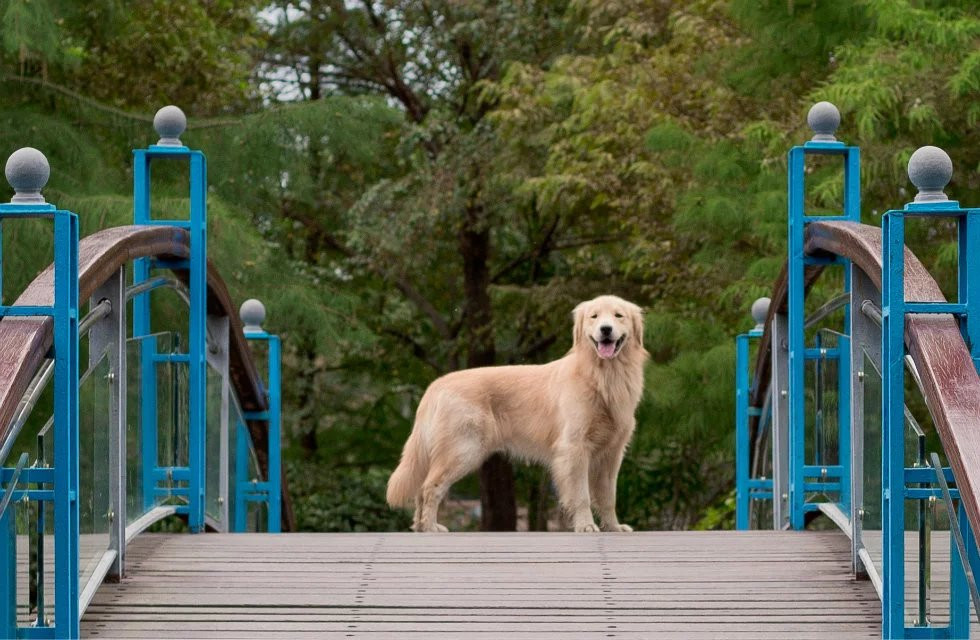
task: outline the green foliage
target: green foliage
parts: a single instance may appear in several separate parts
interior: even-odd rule
[[[287,465],[287,477],[294,493],[303,498],[297,499],[294,506],[298,531],[354,532],[377,531],[407,531],[411,523],[411,514],[405,510],[391,511],[385,502],[385,492],[389,470],[382,468],[361,469],[329,467],[319,464],[294,462]]]

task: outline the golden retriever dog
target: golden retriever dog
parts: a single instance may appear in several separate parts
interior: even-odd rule
[[[438,508],[453,483],[477,469],[491,454],[501,452],[550,467],[560,504],[576,532],[632,531],[628,525],[619,523],[615,508],[617,478],[623,456],[635,428],[635,411],[643,390],[643,367],[648,355],[643,346],[643,325],[641,308],[616,296],[602,296],[580,304],[574,310],[573,346],[566,356],[549,364],[488,367],[457,371],[439,378],[428,387],[419,404],[413,429],[404,447],[401,459],[387,485],[387,502],[393,507],[415,507],[413,530],[419,532],[448,531],[437,522]],[[595,525],[592,509],[599,515],[600,528]]]

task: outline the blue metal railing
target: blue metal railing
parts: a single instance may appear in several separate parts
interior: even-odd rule
[[[969,636],[969,601],[976,588],[972,577],[979,563],[976,541],[955,485],[954,473],[933,454],[931,466],[925,459],[925,435],[917,429],[918,454],[911,467],[906,457],[906,428],[915,422],[905,405],[905,372],[910,363],[905,348],[906,314],[943,313],[956,315],[975,367],[980,361],[980,209],[962,208],[941,193],[950,176],[941,167],[949,160],[941,150],[926,147],[913,155],[908,173],[921,191],[914,202],[882,216],[882,268],[880,310],[874,303],[878,293],[871,278],[842,256],[808,256],[803,249],[807,225],[819,221],[859,222],[859,151],[832,138],[840,117],[833,106],[822,102],[808,116],[818,136],[788,153],[789,234],[786,314],[770,313],[771,382],[765,379],[771,406],[773,479],[763,487],[763,478],[750,478],[750,417],[763,409],[750,406],[750,397],[766,390],[749,387],[749,341],[762,335],[761,327],[736,337],[736,527],[750,527],[749,510],[755,501],[773,499],[773,528],[804,528],[808,513],[818,510],[826,514],[852,538],[852,560],[855,576],[867,575],[874,581],[882,600],[882,632],[884,638],[960,638]],[[958,300],[952,302],[905,300],[905,217],[954,218],[959,226]],[[944,499],[951,524],[949,619],[934,622],[927,606],[931,566],[928,508]],[[818,265],[825,268],[843,267],[843,321],[832,334],[806,332],[816,318],[804,319],[807,290],[805,268]],[[842,156],[844,167],[844,199],[842,215],[808,215],[804,208],[805,157],[812,154]],[[917,518],[919,572],[917,612],[906,614],[906,519]],[[824,447],[825,391],[837,402],[837,462],[829,465]],[[867,362],[880,371],[881,400],[874,412],[867,414],[863,406]],[[873,527],[865,531],[865,505],[881,511],[880,559],[864,546],[873,536]],[[805,365],[815,362],[815,393],[807,396]],[[880,482],[868,485],[881,496],[866,496],[867,479],[880,474]],[[905,510],[910,500],[919,506],[911,516]],[[837,344],[823,342],[824,335],[833,335]],[[881,421],[868,432],[868,419]],[[922,385],[913,366],[912,381]],[[826,366],[836,363],[836,375]]]
[[[265,505],[268,521],[262,524],[267,531],[280,531],[280,338],[261,330],[249,332],[248,339],[268,342],[268,363],[263,412],[242,413],[229,374],[230,318],[207,315],[206,180],[204,154],[185,148],[174,135],[159,144],[134,152],[134,220],[139,225],[169,225],[189,230],[189,260],[163,262],[149,257],[134,260],[134,284],[127,289],[124,266],[94,291],[85,320],[79,318],[77,216],[46,204],[39,194],[47,177],[47,161],[36,151],[29,159],[45,168],[43,177],[26,170],[24,178],[11,181],[17,193],[12,204],[0,205],[0,218],[53,217],[55,222],[54,305],[0,308],[0,316],[53,315],[53,366],[42,363],[0,446],[0,461],[23,444],[16,440],[53,370],[53,417],[37,434],[36,460],[28,466],[29,452],[21,453],[16,468],[0,468],[0,616],[0,637],[35,638],[78,638],[80,617],[106,575],[123,578],[126,542],[160,519],[176,513],[185,516],[192,533],[208,527],[228,531],[249,530],[245,516],[250,505]],[[150,213],[150,161],[177,158],[190,159],[190,220],[152,220]],[[151,334],[150,295],[163,287],[176,288],[190,308],[185,342],[172,333],[168,348],[158,347],[162,334]],[[232,475],[229,469],[247,469],[256,454],[246,421],[268,424],[268,478],[259,478],[255,470]],[[94,459],[82,461],[86,477],[99,485],[79,484],[79,387],[89,402],[84,414],[88,449],[97,451]],[[45,536],[54,534],[54,600],[53,620],[45,615]],[[82,533],[98,539],[84,560],[84,580],[79,579],[79,541]],[[162,460],[160,415],[172,417],[166,434],[177,452]],[[29,526],[30,562],[17,555],[17,537]],[[154,268],[186,271],[188,285],[153,273]],[[127,388],[127,358],[138,358],[138,384]],[[88,369],[79,376],[79,341],[87,337]],[[18,576],[29,574],[28,602],[18,599]],[[133,299],[133,337],[127,340],[126,305]],[[127,421],[127,399],[131,390],[136,417]],[[79,505],[83,505],[88,524],[79,525]],[[135,451],[126,452],[127,439],[135,440]],[[54,450],[50,466],[44,451]],[[46,519],[45,503],[54,503]]]

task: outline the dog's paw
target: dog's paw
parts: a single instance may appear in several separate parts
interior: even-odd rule
[[[437,523],[436,522],[434,529],[435,532],[443,533],[447,533],[449,531],[447,527],[441,524]]]
[[[620,523],[617,526],[614,530],[616,531],[623,532],[632,532],[633,528],[629,525]]]
[[[587,524],[576,525],[574,528],[575,532],[598,532],[599,528],[593,523],[585,523]]]

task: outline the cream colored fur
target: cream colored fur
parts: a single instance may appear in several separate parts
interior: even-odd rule
[[[644,348],[641,308],[615,296],[602,296],[578,305],[574,311],[573,346],[566,356],[549,364],[476,368],[451,373],[432,382],[418,406],[414,428],[405,445],[400,463],[388,482],[387,502],[394,507],[415,507],[414,531],[447,531],[436,521],[438,508],[452,484],[478,468],[495,451],[550,467],[561,505],[576,531],[598,531],[591,509],[596,511],[603,531],[631,531],[630,526],[619,523],[615,509],[617,476],[625,450],[635,429],[635,410],[642,394],[644,363],[648,355]],[[613,357],[599,357],[603,326],[612,327],[608,336],[620,345]]]

